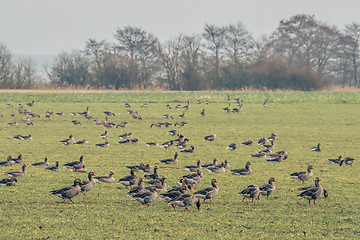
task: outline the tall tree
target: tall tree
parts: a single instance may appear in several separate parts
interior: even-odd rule
[[[358,61],[360,54],[360,42],[359,44],[360,36],[360,24],[353,22],[350,24],[346,25],[345,32],[350,38],[349,41],[349,45],[351,49],[351,59],[353,67],[353,74],[354,82],[355,86],[360,87],[360,85],[358,81],[357,73],[359,65]]]
[[[12,57],[10,52],[4,45],[0,45],[0,87],[5,88],[9,86],[10,83],[11,85],[13,74],[12,70],[13,68]]]

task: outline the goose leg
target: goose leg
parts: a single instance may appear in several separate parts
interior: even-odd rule
[[[74,204],[76,204],[76,202],[74,202],[71,198],[70,201]]]
[[[245,198],[244,196],[242,202],[244,202]]]
[[[209,200],[213,203],[215,202],[211,199]]]
[[[67,199],[64,198],[63,204],[65,204],[65,200]]]

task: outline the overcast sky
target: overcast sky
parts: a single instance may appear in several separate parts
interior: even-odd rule
[[[0,43],[6,46],[10,52],[17,54],[57,54],[63,51],[68,52],[74,49],[80,50],[84,49],[85,43],[90,37],[99,40],[106,39],[110,42],[115,42],[113,36],[117,28],[128,26],[138,27],[157,36],[163,42],[181,33],[190,35],[202,32],[206,23],[220,26],[235,23],[239,21],[243,23],[248,31],[252,33],[255,38],[259,38],[263,34],[269,34],[275,30],[281,20],[287,19],[297,14],[314,14],[316,19],[331,25],[335,25],[342,30],[346,24],[353,22],[360,23],[360,0],[220,0],[87,0],[0,0]]]

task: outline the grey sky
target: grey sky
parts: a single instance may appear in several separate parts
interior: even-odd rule
[[[67,52],[73,49],[83,49],[86,41],[90,38],[98,40],[106,39],[114,43],[113,35],[118,27],[131,26],[139,27],[155,35],[163,42],[181,33],[187,34],[202,33],[205,23],[221,26],[241,21],[256,39],[263,34],[269,34],[275,30],[282,19],[287,19],[297,14],[314,14],[316,19],[331,25],[335,25],[341,29],[347,24],[353,22],[360,23],[360,0],[302,0],[296,1],[286,0],[172,0],[102,0],[0,0],[0,42],[6,46],[13,54],[57,54],[63,51]]]

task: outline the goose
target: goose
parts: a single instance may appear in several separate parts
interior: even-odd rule
[[[26,175],[26,173],[25,168],[28,167],[26,164],[23,164],[21,173],[20,171],[15,171],[2,173],[8,175],[10,177],[25,177]]]
[[[214,134],[207,136],[204,138],[204,140],[209,141],[214,141],[216,139],[216,135]]]
[[[71,134],[68,139],[62,140],[58,143],[60,143],[66,145],[74,144],[76,142],[74,138],[74,136],[75,135]]]
[[[56,116],[63,116],[63,112],[58,112],[60,113],[55,113]]]
[[[39,162],[31,164],[33,166],[49,166],[48,157],[45,157],[43,162]]]
[[[183,122],[176,122],[174,126],[177,126],[182,127],[187,125],[187,123],[182,121]]]
[[[156,146],[160,145],[156,142],[149,142],[144,145],[148,146]]]
[[[171,106],[170,105],[166,105],[166,109],[171,109]]]
[[[130,140],[129,139],[125,139],[127,140],[119,141],[118,144],[125,144],[130,143]]]
[[[82,145],[88,144],[88,141],[84,139],[82,140],[77,141],[73,144]]]
[[[320,145],[321,147],[321,143],[318,143],[316,147],[312,147],[311,150],[312,151],[320,152],[321,150]]]
[[[309,205],[310,205],[312,199],[314,202],[314,204],[316,204],[316,200],[320,198],[323,195],[324,191],[322,187],[319,183],[322,179],[318,177],[315,180],[315,187],[312,187],[301,192],[298,196],[298,198],[303,198],[309,200]]]
[[[184,177],[184,178],[180,180],[180,186],[176,186],[172,187],[170,185],[170,190],[168,190],[168,192],[175,191],[181,191],[182,188],[183,192],[185,188],[187,192],[188,191],[193,188],[191,186],[191,185],[186,177]]]
[[[100,138],[103,139],[107,139],[108,135],[108,133],[106,130],[104,133],[100,135]]]
[[[267,140],[264,136],[263,138],[262,138],[258,141],[258,145],[262,145],[266,144]]]
[[[275,190],[275,184],[274,186],[273,182],[277,182],[278,181],[274,178],[272,177],[268,180],[268,184],[265,184],[259,187],[260,193],[261,195],[266,196],[266,199],[268,199],[269,195],[271,195]]]
[[[153,202],[157,197],[157,191],[155,187],[151,186],[148,191],[137,194],[136,193],[133,197],[132,195],[132,199],[137,201],[145,205],[149,206],[149,204]]]
[[[15,186],[17,183],[17,179],[14,177],[10,177],[12,178],[4,179],[0,180],[0,185],[7,186]]]
[[[104,183],[110,183],[115,182],[115,180],[113,176],[114,174],[115,176],[115,173],[111,171],[109,174],[109,176],[105,176],[93,177],[94,180],[95,178],[95,182]]]
[[[204,117],[205,115],[205,109],[203,109],[200,114],[201,117]]]
[[[274,147],[274,140],[270,140],[270,145],[264,144],[263,145],[264,148],[267,149],[273,149]]]
[[[242,146],[243,145],[247,146],[252,145],[252,140],[249,140],[245,142],[242,142]]]
[[[183,114],[178,115],[178,118],[184,118],[185,116],[185,112],[183,112]]]
[[[252,170],[250,169],[250,165],[252,165],[252,163],[251,162],[247,162],[245,166],[245,168],[241,169],[235,169],[230,171],[235,175],[248,175],[252,174]]]
[[[166,164],[174,164],[178,163],[178,157],[179,153],[176,152],[173,159],[168,159],[160,160],[158,161]]]
[[[277,140],[277,136],[279,136],[275,133],[272,133],[270,137],[266,139],[268,140],[266,141],[272,141],[273,139],[273,141]]]
[[[137,165],[137,169],[144,172],[151,172],[152,168],[152,166],[148,164],[145,164],[141,163],[138,167]]]
[[[15,162],[12,157],[11,155],[9,156],[8,156],[6,161],[2,161],[0,162],[0,166],[13,166],[11,165],[15,163]]]
[[[268,99],[264,99],[263,106],[263,107],[267,107]]]
[[[336,159],[328,159],[329,162],[335,164],[341,164],[339,163],[343,160],[343,156],[341,155]]]
[[[26,103],[26,105],[30,107],[34,106],[34,101],[33,99],[30,103]]]
[[[172,116],[169,114],[165,114],[161,116],[166,119],[170,119],[168,118],[174,119],[173,116]]]
[[[144,178],[149,179],[155,179],[159,178],[159,176],[157,172],[158,168],[158,166],[155,166],[152,174],[149,174],[151,173],[145,175]]]
[[[58,190],[54,190],[50,193],[63,199],[64,199],[63,203],[65,203],[65,200],[68,199],[74,204],[76,203],[71,199],[74,197],[78,195],[81,191],[80,183],[81,185],[82,183],[83,182],[79,179],[77,179],[73,182],[75,183],[71,186],[66,187]]]
[[[56,165],[54,166],[50,166],[43,169],[53,171],[58,171],[59,169],[59,163],[60,162],[56,161]]]
[[[191,166],[184,166],[186,167],[182,170],[190,172],[196,172],[198,168],[199,169],[201,170],[203,168],[200,166],[201,160],[199,160],[198,159],[197,164],[198,165],[194,166],[189,165]]]
[[[125,186],[127,189],[130,186],[134,185],[137,178],[137,174],[136,176],[135,171],[137,171],[137,169],[132,169],[130,172],[131,175],[126,176],[118,180],[120,181],[116,184],[121,184]]]
[[[252,154],[251,157],[263,158],[266,157],[266,153],[262,152],[260,152],[256,154]]]
[[[203,165],[200,165],[205,168],[214,166],[218,165],[215,163],[219,160],[216,158],[214,158],[212,163],[208,163]]]
[[[80,166],[75,166],[71,168],[72,170],[72,172],[76,172],[85,173],[87,172],[86,166],[84,165]]]
[[[179,104],[174,108],[176,109],[181,108],[181,105]]]
[[[107,142],[103,143],[96,144],[94,145],[101,148],[108,147],[109,147],[109,144],[110,143]]]
[[[171,189],[171,190],[165,193],[159,194],[163,197],[160,198],[163,199],[168,202],[172,201],[176,199],[182,195],[187,193],[188,189],[185,185],[184,187],[179,187],[179,189],[175,191],[176,190]]]
[[[12,160],[16,162],[14,163],[23,163],[24,161],[22,154],[19,154],[17,158],[13,158]]]
[[[189,149],[185,149],[181,150],[181,152],[190,153],[196,152],[195,151],[194,147],[192,144]]]
[[[286,156],[282,154],[278,155],[277,154],[273,156],[267,158],[267,161],[272,162],[283,162],[284,159],[285,161],[286,157]]]
[[[165,180],[168,178],[165,176],[161,177],[163,178],[154,179],[150,181],[144,183],[152,185],[158,190],[156,191],[166,191],[167,187],[166,182],[165,184]]]
[[[128,123],[126,122],[122,122],[118,124],[117,123],[116,128],[120,127],[121,128],[125,128]]]
[[[304,185],[304,182],[308,180],[313,176],[313,172],[310,170],[314,169],[314,167],[310,165],[309,165],[307,169],[307,172],[297,172],[290,174],[290,177],[289,178],[297,179],[298,180],[297,184],[299,184],[300,181],[302,181]]]
[[[124,107],[125,105],[125,108],[130,108],[130,105],[127,103],[125,103]]]
[[[118,138],[122,139],[129,138],[133,136],[132,133],[124,133],[126,134],[119,135]]]
[[[245,198],[251,198],[253,202],[255,198],[259,196],[260,192],[259,186],[255,185],[249,185],[248,187],[240,192],[239,195],[243,197],[242,203],[243,201],[244,203]]]
[[[223,162],[219,165],[211,166],[206,169],[205,170],[212,173],[224,173],[225,171],[225,163]],[[227,160],[225,160],[226,162],[227,164]]]
[[[130,191],[129,191],[127,196],[130,196],[131,197],[137,194],[145,192],[146,190],[143,184],[142,185],[143,181],[143,178],[140,178],[138,182],[138,186],[136,186],[130,189]]]
[[[230,143],[232,144],[228,144],[230,145],[224,149],[229,150],[231,150],[232,151],[236,149],[237,148],[237,144],[235,143]]]
[[[18,125],[16,121],[9,123],[6,124],[9,126],[17,126]]]
[[[355,159],[354,158],[346,157],[346,158],[340,161],[339,166],[341,166],[343,165],[344,162],[346,166],[348,165],[352,166],[353,162],[354,164]]]
[[[64,166],[69,168],[78,166],[82,166],[85,165],[84,158],[83,154],[82,156],[81,154],[79,161],[76,161],[64,164]]]
[[[97,175],[93,172],[89,172],[88,177],[89,181],[82,181],[81,185],[80,183],[81,191],[83,194],[83,196],[85,196],[85,192],[91,191],[94,188],[96,180],[95,182],[95,179],[93,177]]]
[[[166,132],[172,136],[178,136],[179,134],[177,130],[173,130]]]
[[[148,106],[148,104],[146,103],[142,105],[141,108],[147,108]]]
[[[115,113],[108,111],[104,111],[104,114],[107,116],[115,116]]]
[[[195,173],[183,176],[183,179],[181,180],[180,181],[180,185],[182,185],[182,183],[184,180],[185,179],[187,179],[187,182],[191,185],[195,185],[197,190],[197,186],[201,181],[201,180],[203,177],[202,173],[200,169],[197,169],[197,172]]]
[[[315,187],[317,186],[311,186],[309,187],[305,187],[299,188],[300,194],[303,192]],[[323,195],[325,199],[326,201],[329,195],[327,190],[323,188]]]
[[[164,147],[166,149],[170,148],[173,144],[175,142],[172,140],[168,141],[167,141],[161,144],[161,147]]]
[[[200,212],[200,208],[201,204],[199,200],[196,196],[189,194],[184,194],[182,195],[176,199],[169,202],[167,203],[173,206],[174,209],[175,207],[175,205],[181,207],[185,207],[185,210],[183,211],[187,211],[191,212],[187,208],[195,203],[196,203],[197,208]]]
[[[154,126],[159,128],[163,125],[159,122],[156,122],[152,124],[151,123],[150,128],[152,128]]]
[[[201,190],[195,192],[194,195],[196,197],[202,199],[204,199],[204,203],[206,199],[208,199],[213,203],[214,203],[212,199],[213,198],[217,195],[219,191],[219,187],[215,184],[219,182],[219,181],[215,179],[212,179],[211,181],[212,187],[208,187]]]
[[[77,120],[74,120],[71,122],[75,125],[81,125],[81,122]]]
[[[135,143],[138,143],[140,141],[137,139],[132,139],[128,141],[130,142],[128,143],[133,143],[131,144]]]

